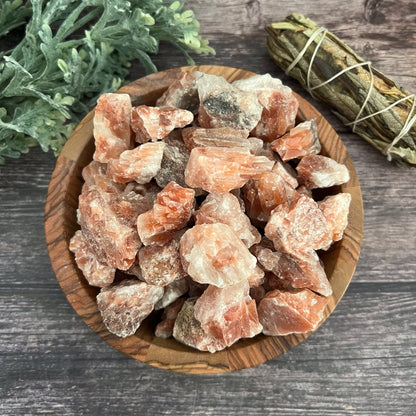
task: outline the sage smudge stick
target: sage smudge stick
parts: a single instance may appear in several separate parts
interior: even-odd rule
[[[300,14],[295,13],[289,16],[283,21],[272,23],[265,28],[268,33],[268,50],[275,62],[288,74],[298,80],[313,97],[329,105],[334,113],[357,134],[387,156],[388,160],[393,160],[402,165],[416,167],[416,96],[401,87],[394,81],[373,67],[370,62],[364,60],[333,34],[310,19]]]

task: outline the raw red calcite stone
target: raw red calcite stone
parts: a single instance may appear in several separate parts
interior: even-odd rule
[[[307,155],[320,153],[321,149],[321,144],[318,137],[317,125],[314,119],[312,119],[299,124],[284,135],[271,143],[272,149],[279,154],[283,161],[287,161],[293,159],[299,159]]]
[[[94,188],[99,192],[116,217],[123,223],[131,226],[135,225],[138,215],[148,210],[152,207],[157,194],[160,190],[155,183],[143,184],[134,183],[124,184],[116,183],[110,179],[106,172],[106,164],[102,164],[98,162],[93,161],[83,169],[82,174],[85,181],[83,189]]]
[[[241,283],[221,288],[210,285],[195,303],[194,310],[195,317],[201,324],[204,331],[227,346],[231,345],[241,338],[252,337],[258,334],[262,331],[262,327],[259,322],[257,312],[255,300],[251,299],[249,295],[249,286],[246,281]]]
[[[101,163],[93,160],[87,165],[83,168],[82,172],[82,176],[86,185],[91,186],[96,186],[105,192],[116,193],[123,191],[123,186],[118,184],[114,184],[111,180],[107,175],[107,164]]]
[[[182,308],[184,301],[185,303],[185,298],[178,298],[164,309],[161,322],[158,323],[155,329],[155,336],[166,339],[173,335],[173,330],[174,326],[177,316]]]
[[[175,130],[163,139],[163,141],[166,145],[163,152],[163,156],[160,169],[155,177],[156,182],[160,187],[164,188],[169,182],[173,181],[181,186],[185,187],[185,169],[189,159],[190,152],[182,140],[181,134],[179,130]]]
[[[257,97],[259,102],[262,107],[261,119],[252,132],[253,136],[269,142],[274,140],[282,135],[294,127],[297,112],[299,104],[289,87],[283,86],[280,80],[273,78],[268,74],[263,75],[258,75],[245,79],[236,81],[232,84],[243,90],[257,93]]]
[[[266,237],[272,240],[276,249],[281,249],[286,252],[291,253],[298,251],[318,250],[329,247],[332,241],[332,233],[322,212],[315,201],[311,198],[307,196],[302,195],[290,204],[283,204],[279,205],[273,210],[269,219],[265,227],[265,233]]]
[[[203,148],[199,147],[192,150],[185,172],[185,181],[188,186],[193,187],[199,187],[210,193],[224,193],[243,186],[250,178],[257,178],[261,173],[272,170],[274,162],[263,156],[253,156],[248,149],[233,148],[207,147]]]
[[[213,75],[203,74],[196,82],[200,103],[198,115],[198,121],[200,126],[204,128],[230,127],[241,130],[246,130],[250,131],[256,126],[260,119],[262,112],[262,108],[257,99],[256,94],[250,91],[243,91],[231,85],[222,77]]]
[[[156,102],[156,107],[174,107],[191,111],[197,113],[199,102],[198,92],[196,86],[196,79],[203,75],[202,73],[197,71],[193,72],[187,71],[182,71],[179,76],[168,88]]]
[[[214,224],[204,224],[196,225],[184,233],[180,243],[180,250],[183,266],[186,272],[197,282],[211,284],[220,287],[224,287],[238,283],[248,279],[255,271],[257,262],[256,258],[250,253],[248,249],[240,239],[228,225],[219,223]]]
[[[266,218],[269,218],[271,211],[281,204],[287,204],[297,197],[297,191],[276,171],[262,173],[257,182],[258,196],[262,210],[266,214]]]
[[[161,140],[176,128],[181,128],[193,122],[194,115],[189,111],[171,107],[153,107],[142,105],[141,106],[133,107],[131,114],[131,125],[132,129],[136,135],[136,141],[139,143],[144,143],[150,141],[154,141]]]
[[[208,334],[203,330],[199,321],[194,317],[194,306],[197,299],[195,298],[189,298],[184,303],[176,318],[173,330],[173,336],[177,341],[202,351],[208,351],[212,353],[222,350],[227,346],[217,339]]]
[[[184,188],[172,181],[158,194],[152,209],[138,216],[137,221],[137,228],[140,238],[144,245],[163,245],[172,239],[175,232],[185,227],[192,215],[195,201],[194,197],[195,193],[193,189]]]
[[[105,257],[104,259],[100,258],[100,261],[106,263],[110,266],[122,270],[126,270],[133,264],[138,250],[141,244],[137,231],[132,224],[137,214],[134,211],[131,204],[127,201],[120,200],[120,195],[103,192],[96,186],[92,186],[84,185],[81,195],[79,197],[78,221],[84,234],[87,238],[90,244],[94,244],[94,248],[97,253],[101,252]]]
[[[280,279],[288,281],[293,288],[307,288],[316,292],[324,296],[330,296],[332,293],[332,288],[328,280],[322,264],[316,252],[312,250],[304,252],[293,252],[290,254],[280,251],[275,251],[267,247],[258,245],[252,249],[259,262],[266,270],[271,272]]]
[[[345,183],[349,181],[350,177],[347,167],[326,156],[318,155],[309,155],[302,158],[296,168],[298,175],[299,183],[304,185],[311,189],[320,188],[325,188]]]
[[[242,189],[244,204],[245,202],[245,209],[247,216],[251,219],[253,223],[259,226],[263,227],[269,216],[263,209],[259,196],[258,181],[254,180],[249,180]]]
[[[162,246],[142,246],[138,253],[139,264],[141,269],[143,280],[150,284],[161,286],[165,286],[173,282],[186,276],[182,266],[179,250],[179,239],[172,239],[171,241]]]
[[[144,319],[152,312],[154,305],[163,295],[163,288],[138,281],[137,279],[132,280],[127,279],[108,287],[102,288],[97,297],[97,304],[104,323],[109,332],[123,338],[134,334]]]
[[[244,213],[237,197],[230,193],[226,193],[222,194],[209,194],[198,210],[195,214],[195,224],[204,224],[221,223],[229,225],[246,246],[250,247],[254,244],[260,242],[261,236],[257,229],[251,224],[249,219]]]
[[[95,111],[93,123],[93,133],[95,141],[95,151],[93,157],[94,160],[105,163],[114,158],[118,158],[122,152],[131,148],[132,146],[130,122],[132,106],[129,94],[121,94],[109,93],[104,94],[99,97]]]
[[[293,188],[297,188],[298,186],[297,175],[296,170],[287,163],[282,161],[279,157],[273,159],[277,162],[273,165],[272,171],[277,173]]]
[[[183,279],[176,280],[164,287],[164,292],[163,296],[155,305],[155,310],[163,309],[175,301],[180,297],[188,292],[189,288],[188,278],[181,278]]]
[[[278,205],[284,203],[289,203],[299,196],[292,185],[297,183],[296,179],[283,167],[277,169],[273,168],[272,171],[262,173],[257,180],[250,180],[243,188],[243,199],[245,204],[247,215],[255,222],[264,223],[269,219],[271,211]],[[281,166],[278,162],[275,165]],[[289,179],[289,183],[286,179]]]
[[[113,282],[115,275],[115,268],[109,266],[99,261],[96,254],[88,242],[83,235],[79,229],[71,239],[69,246],[70,251],[74,253],[76,263],[79,268],[90,285],[100,287],[104,287],[109,285]]]
[[[148,183],[158,172],[161,166],[161,165],[165,143],[161,142],[157,142],[155,143],[145,143],[131,150],[127,150],[122,153],[118,159],[111,159],[108,163],[107,172],[114,182],[125,183],[133,181],[142,184]]]
[[[307,289],[300,290],[298,289],[283,291],[277,289],[267,293],[258,306],[258,314],[260,322],[263,327],[263,333],[267,335],[278,336],[287,335],[293,333],[303,333],[315,330],[323,317],[323,312],[328,302],[327,298],[322,297]]]
[[[338,193],[338,194],[325,197],[323,200],[318,202],[318,205],[327,221],[328,225],[332,232],[332,241],[338,241],[342,239],[344,231],[348,224],[348,218],[349,210],[351,199],[351,195],[348,193]]]
[[[207,129],[193,126],[195,127],[188,127],[182,130],[182,137],[185,144],[189,150],[191,150],[196,147],[239,147],[247,149],[253,154],[257,155],[257,153],[263,148],[263,141],[254,137],[248,137],[249,133],[248,131],[235,129],[230,127],[223,127]]]

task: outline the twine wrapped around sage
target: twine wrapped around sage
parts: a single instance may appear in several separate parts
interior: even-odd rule
[[[387,156],[388,160],[393,160],[402,165],[416,166],[416,97],[373,67],[370,62],[364,60],[333,34],[310,19],[300,14],[295,13],[289,16],[283,21],[272,23],[265,28],[268,33],[268,50],[275,62],[288,74],[298,80],[313,97],[329,105],[332,111],[355,132]]]

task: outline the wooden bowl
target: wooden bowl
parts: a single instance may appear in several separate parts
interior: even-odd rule
[[[123,339],[108,332],[102,322],[95,299],[99,289],[89,285],[78,268],[69,249],[69,241],[78,228],[76,220],[76,210],[83,181],[80,171],[91,161],[94,149],[93,136],[93,110],[81,122],[71,136],[59,156],[49,184],[45,210],[45,228],[47,245],[51,262],[58,281],[69,302],[90,328],[113,347],[135,359],[156,367],[184,373],[218,373],[234,371],[254,366],[276,357],[292,348],[307,338],[308,334],[300,334],[278,337],[259,335],[254,338],[241,340],[225,350],[213,354],[195,350],[179,343],[173,339],[161,339],[154,336],[154,323],[150,317],[144,321],[136,334]],[[299,104],[298,121],[315,118],[322,144],[322,154],[329,156],[348,167],[351,177],[348,183],[338,187],[331,188],[331,192],[349,192],[352,197],[348,226],[342,239],[321,255],[329,279],[333,288],[333,294],[330,298],[325,313],[324,320],[328,318],[342,297],[350,282],[357,263],[361,247],[363,227],[363,210],[360,186],[354,167],[344,145],[334,130],[317,110],[303,98],[297,96]],[[119,92],[128,93],[131,97],[134,105],[146,104],[154,105],[156,100],[179,74],[181,70],[196,70],[223,76],[229,81],[250,77],[253,73],[228,67],[212,66],[193,66],[164,71],[147,76],[121,88]]]

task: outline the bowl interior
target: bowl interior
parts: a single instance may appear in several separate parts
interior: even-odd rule
[[[213,354],[195,350],[179,343],[173,339],[162,339],[154,336],[154,327],[157,321],[155,313],[145,320],[135,335],[122,339],[108,332],[102,322],[95,298],[100,289],[89,285],[77,267],[72,254],[69,250],[69,240],[78,228],[76,220],[76,211],[83,181],[81,174],[82,170],[92,159],[94,148],[92,129],[93,110],[80,123],[67,142],[58,159],[50,181],[45,209],[45,231],[50,260],[58,281],[69,302],[89,327],[110,345],[133,358],[157,367],[185,373],[217,373],[233,371],[254,366],[276,357],[292,348],[307,338],[308,334],[297,334],[280,337],[273,337],[261,335],[251,339],[243,339],[226,349]],[[342,240],[336,243],[326,252],[319,253],[333,289],[333,294],[330,298],[324,314],[323,323],[332,312],[342,297],[352,278],[360,252],[363,228],[363,210],[360,186],[354,167],[344,145],[336,133],[320,113],[304,99],[297,95],[299,103],[298,121],[315,118],[322,146],[322,154],[327,155],[348,167],[351,178],[347,184],[324,190],[322,196],[340,192],[349,192],[352,197],[348,225]],[[144,77],[120,89],[119,93],[127,93],[131,96],[133,105],[147,104],[154,105],[156,100],[162,93],[178,76],[181,70],[201,71],[212,74],[224,76],[228,81],[250,77],[253,73],[229,67],[211,66],[193,66],[167,70]]]

